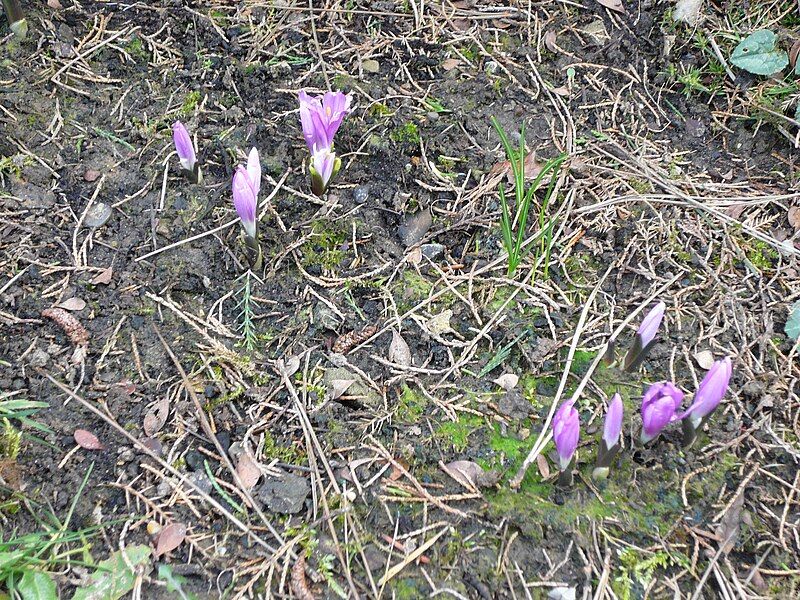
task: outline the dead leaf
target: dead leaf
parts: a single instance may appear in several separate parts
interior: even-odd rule
[[[63,8],[59,0],[47,0],[47,3],[48,7],[53,8],[51,9],[59,10]]]
[[[794,206],[789,208],[787,215],[789,223],[796,231],[800,231],[800,207]]]
[[[674,8],[672,16],[674,21],[684,22],[693,27],[696,26],[700,19],[700,10],[704,0],[678,0],[678,1]]]
[[[410,366],[412,362],[412,356],[409,346],[399,332],[392,330],[392,340],[389,347],[388,356],[388,360],[402,366]]]
[[[737,203],[732,205],[725,209],[726,214],[734,219],[738,219],[747,207],[746,203]]]
[[[556,42],[557,36],[556,32],[552,30],[547,30],[544,35],[544,43],[547,49],[555,53],[560,53],[561,51]]]
[[[798,56],[800,53],[800,40],[795,40],[789,52],[790,68],[792,70],[794,70],[797,63]]]
[[[548,591],[547,596],[548,600],[576,600],[576,588],[572,587],[555,587]]]
[[[355,382],[355,379],[332,379],[328,387],[329,396],[331,400],[336,400],[342,396]]]
[[[550,476],[550,469],[549,464],[546,458],[543,454],[538,454],[536,458],[537,467],[542,478],[543,479],[548,479]]]
[[[407,253],[407,259],[410,264],[415,265],[419,265],[422,260],[423,255],[422,250],[420,246],[415,246]]]
[[[458,461],[453,461],[447,464],[441,463],[439,464],[447,474],[467,489],[472,490],[482,487],[489,487],[495,485],[499,480],[500,474],[493,471],[486,472],[480,465],[471,461],[460,460]]]
[[[457,59],[453,58],[449,58],[444,60],[441,64],[442,68],[446,71],[450,71],[460,65],[461,61]]]
[[[279,365],[279,370],[284,370],[287,376],[291,376],[299,370],[300,366],[300,356],[293,356],[285,360],[282,365]]]
[[[609,9],[617,12],[623,14],[627,14],[621,0],[597,0],[600,4]]]
[[[694,357],[698,365],[703,369],[708,370],[713,366],[714,362],[714,358],[712,352],[707,350],[697,352]]]
[[[412,215],[406,215],[397,231],[398,235],[403,243],[408,247],[416,244],[421,241],[432,225],[432,214],[429,208],[425,208]]]
[[[441,313],[430,318],[425,324],[425,329],[431,334],[436,337],[438,337],[445,333],[452,331],[452,328],[450,324],[450,319],[453,314],[453,310],[447,309]]]
[[[156,403],[146,414],[143,421],[143,428],[146,436],[151,437],[155,435],[165,424],[169,414],[169,410],[170,406],[169,399],[166,397]]]
[[[107,285],[111,281],[113,273],[112,267],[108,267],[99,273],[96,277],[92,279],[91,283],[95,285]]]
[[[506,373],[497,378],[493,382],[505,390],[509,391],[516,387],[519,380],[518,376],[512,373]]]
[[[57,305],[60,308],[71,311],[81,311],[86,307],[86,303],[82,298],[73,297],[63,301]]]
[[[525,179],[532,180],[537,177],[541,170],[541,166],[536,160],[534,151],[527,154],[523,163]],[[490,170],[490,175],[501,174],[505,174],[507,180],[509,184],[514,183],[514,179],[513,172],[510,161],[507,160],[494,164]]]
[[[559,86],[561,87],[553,88],[552,87],[551,92],[557,95],[564,97],[569,97],[570,93],[569,89],[565,86]]]
[[[721,547],[726,555],[735,547],[737,541],[742,520],[742,512],[744,505],[744,490],[742,490],[731,505],[723,517],[715,532],[720,541]]]
[[[249,452],[245,451],[240,455],[236,469],[238,475],[241,480],[243,485],[247,490],[251,490],[256,485],[262,474],[261,470],[256,460]]]
[[[155,556],[158,557],[174,550],[182,544],[185,539],[187,531],[185,526],[181,523],[171,523],[163,528],[159,533],[156,542]]]
[[[100,171],[93,169],[87,169],[84,174],[84,180],[88,182],[93,182],[97,180],[101,175]]]
[[[74,438],[77,444],[81,447],[88,450],[105,450],[106,448],[93,433],[83,429],[77,429],[74,433]]]

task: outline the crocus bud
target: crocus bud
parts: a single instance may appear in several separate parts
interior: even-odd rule
[[[619,441],[622,428],[624,411],[622,399],[619,393],[615,393],[609,405],[604,424],[603,435],[600,444],[595,468],[592,475],[594,479],[599,480],[607,478],[610,465],[620,446]]]
[[[645,444],[656,438],[668,424],[680,418],[676,413],[682,403],[684,395],[675,385],[669,382],[662,382],[651,385],[643,396],[641,409],[643,424],[641,436],[641,441]]]
[[[659,302],[645,317],[637,331],[633,345],[626,356],[624,363],[624,369],[629,370],[637,368],[646,355],[653,343],[664,315],[666,306],[664,302]]]
[[[246,168],[239,165],[234,176],[232,189],[234,205],[237,213],[242,223],[242,226],[247,236],[254,239],[257,235],[256,220],[257,198],[254,185]]]
[[[300,116],[304,137],[309,149],[313,153],[318,149],[326,148],[332,151],[333,139],[345,116],[349,111],[352,96],[339,92],[327,92],[321,97],[311,97],[304,91],[299,92]]]
[[[257,150],[254,146],[249,153],[246,168],[247,173],[257,199],[260,191],[261,173],[260,158]]]
[[[326,148],[322,148],[314,152],[311,159],[309,168],[313,193],[321,198],[327,189],[328,185],[338,172],[341,166],[341,161],[335,154]]]
[[[699,385],[692,404],[686,412],[680,417],[684,419],[684,445],[690,445],[696,437],[696,432],[707,418],[717,407],[727,391],[732,372],[731,358],[727,357],[714,363]]]
[[[198,182],[200,178],[200,172],[193,143],[189,134],[186,128],[180,121],[176,121],[173,125],[173,139],[177,154],[182,168],[193,182]]]
[[[575,399],[564,402],[554,417],[552,425],[553,433],[553,438],[559,458],[559,468],[562,473],[568,470],[573,459],[578,444],[580,429],[579,414],[573,406]]]
[[[622,427],[624,409],[622,399],[619,393],[615,393],[609,405],[604,424],[603,436],[603,440],[609,449],[618,445]]]
[[[23,39],[26,37],[28,29],[28,24],[24,16],[19,0],[3,0],[3,5],[9,24],[11,30],[19,39]]]

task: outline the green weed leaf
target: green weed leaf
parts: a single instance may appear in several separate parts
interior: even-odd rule
[[[135,568],[149,565],[151,552],[150,548],[144,545],[135,545],[126,547],[124,557],[121,550],[111,554],[109,558],[99,563],[96,570],[90,577],[91,583],[85,587],[77,590],[71,600],[117,600],[133,589],[138,574],[129,568],[129,564]]]
[[[788,65],[789,59],[786,52],[776,47],[777,37],[775,33],[769,30],[757,30],[739,43],[731,55],[731,61],[734,65],[751,73],[761,75],[771,75],[780,71]]]
[[[785,332],[790,339],[797,341],[800,337],[800,301],[798,301],[793,304],[789,318],[785,325]]]
[[[24,572],[20,582],[16,585],[16,590],[23,600],[57,600],[58,597],[55,584],[49,574],[40,571],[28,570]]]

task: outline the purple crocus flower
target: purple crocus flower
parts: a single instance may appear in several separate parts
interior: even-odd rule
[[[611,449],[618,444],[622,428],[624,411],[622,399],[619,393],[615,393],[609,405],[604,424],[603,437],[607,449]]]
[[[641,440],[645,444],[656,438],[669,423],[681,419],[676,414],[683,400],[684,394],[673,384],[669,382],[662,382],[651,385],[643,396],[641,409],[643,424]]]
[[[338,169],[337,162],[340,163],[335,154],[326,148],[315,150],[312,156],[310,168],[313,192],[318,196],[322,196],[325,192],[332,178]]]
[[[554,417],[552,425],[553,433],[553,438],[559,458],[559,465],[562,472],[567,470],[573,458],[579,440],[580,426],[578,411],[573,407],[574,399],[564,402]]]
[[[186,128],[180,121],[176,121],[172,126],[173,132],[173,139],[177,154],[182,168],[186,171],[193,172],[196,162],[196,155],[192,141]]]
[[[255,184],[252,180],[250,175],[245,167],[239,165],[233,178],[233,199],[235,208],[247,236],[252,239],[256,239],[256,220],[257,198]]]
[[[688,417],[693,428],[697,429],[705,417],[712,413],[719,404],[727,391],[732,372],[731,357],[726,358],[716,361],[698,386],[692,405],[680,418]]]
[[[312,97],[302,90],[299,94],[301,124],[305,140],[312,154],[318,149],[325,149],[332,150],[333,139],[345,116],[349,111],[352,96],[339,92],[326,92],[322,97]]]
[[[645,348],[654,340],[662,320],[665,312],[666,304],[662,301],[657,304],[644,318],[636,334],[641,340],[642,347]]]
[[[663,319],[666,306],[663,301],[657,304],[645,317],[639,327],[635,336],[633,345],[627,354],[624,361],[624,370],[631,370],[639,366],[653,343],[657,334],[660,324]]]

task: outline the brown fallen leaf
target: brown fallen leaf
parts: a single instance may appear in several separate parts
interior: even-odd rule
[[[713,365],[714,361],[713,352],[706,350],[695,353],[694,357],[697,363],[701,368],[706,370],[710,369]]]
[[[164,397],[148,410],[143,421],[143,428],[146,435],[150,438],[157,433],[165,424],[169,414],[170,403],[168,398]]]
[[[744,489],[738,495],[720,522],[715,532],[720,541],[721,549],[726,555],[735,547],[739,534],[740,526],[742,522],[742,513],[744,505]]]
[[[790,68],[792,70],[794,70],[797,63],[798,57],[800,53],[800,40],[795,40],[789,52]]]
[[[425,208],[412,215],[408,215],[404,216],[402,223],[398,228],[397,233],[403,243],[408,247],[416,244],[421,241],[432,225],[432,214],[429,208]]]
[[[530,152],[526,156],[523,162],[524,174],[526,180],[532,180],[536,178],[540,172],[542,167],[536,160],[534,152]],[[489,171],[490,175],[505,174],[508,183],[512,184],[514,180],[513,172],[510,161],[506,160],[493,165]]]
[[[492,381],[506,391],[512,390],[517,384],[519,380],[518,376],[512,373],[506,373]]]
[[[86,306],[86,302],[82,299],[77,297],[72,297],[61,302],[57,307],[70,311],[79,311],[83,310]]]
[[[106,448],[93,433],[83,429],[76,429],[73,435],[76,442],[82,448],[89,450],[105,450]]]
[[[796,206],[793,206],[788,209],[787,216],[789,223],[796,231],[800,231],[800,207]]]
[[[543,479],[548,479],[551,475],[549,464],[546,457],[542,454],[538,454],[536,459],[537,467],[542,478]]]
[[[622,14],[626,13],[625,9],[621,0],[597,0],[600,4],[609,9]]]
[[[332,379],[328,387],[328,393],[331,400],[337,400],[355,383],[355,379]]]
[[[156,540],[156,546],[155,553],[156,557],[161,556],[178,548],[184,541],[187,533],[186,526],[181,523],[175,522],[168,525],[161,529]]]
[[[453,58],[449,58],[444,60],[441,64],[442,68],[446,71],[450,71],[460,65],[461,61],[457,59]]]
[[[388,360],[402,366],[410,366],[412,362],[412,355],[409,347],[405,340],[400,333],[393,329],[392,334],[392,340],[389,347],[388,354]]]
[[[547,30],[544,35],[544,43],[546,48],[552,52],[556,53],[560,53],[561,51],[556,42],[557,36],[556,32],[552,30]]]
[[[113,273],[112,267],[107,267],[96,276],[92,279],[91,283],[95,285],[107,285],[111,281]]]
[[[451,477],[466,488],[471,490],[482,487],[490,487],[496,484],[500,477],[500,474],[494,471],[490,471],[486,472],[480,465],[471,461],[459,460],[445,464],[440,462],[442,469]]]
[[[241,480],[243,485],[247,490],[251,490],[256,485],[262,474],[260,467],[253,456],[245,450],[239,457],[238,463],[236,469],[238,475]]]

